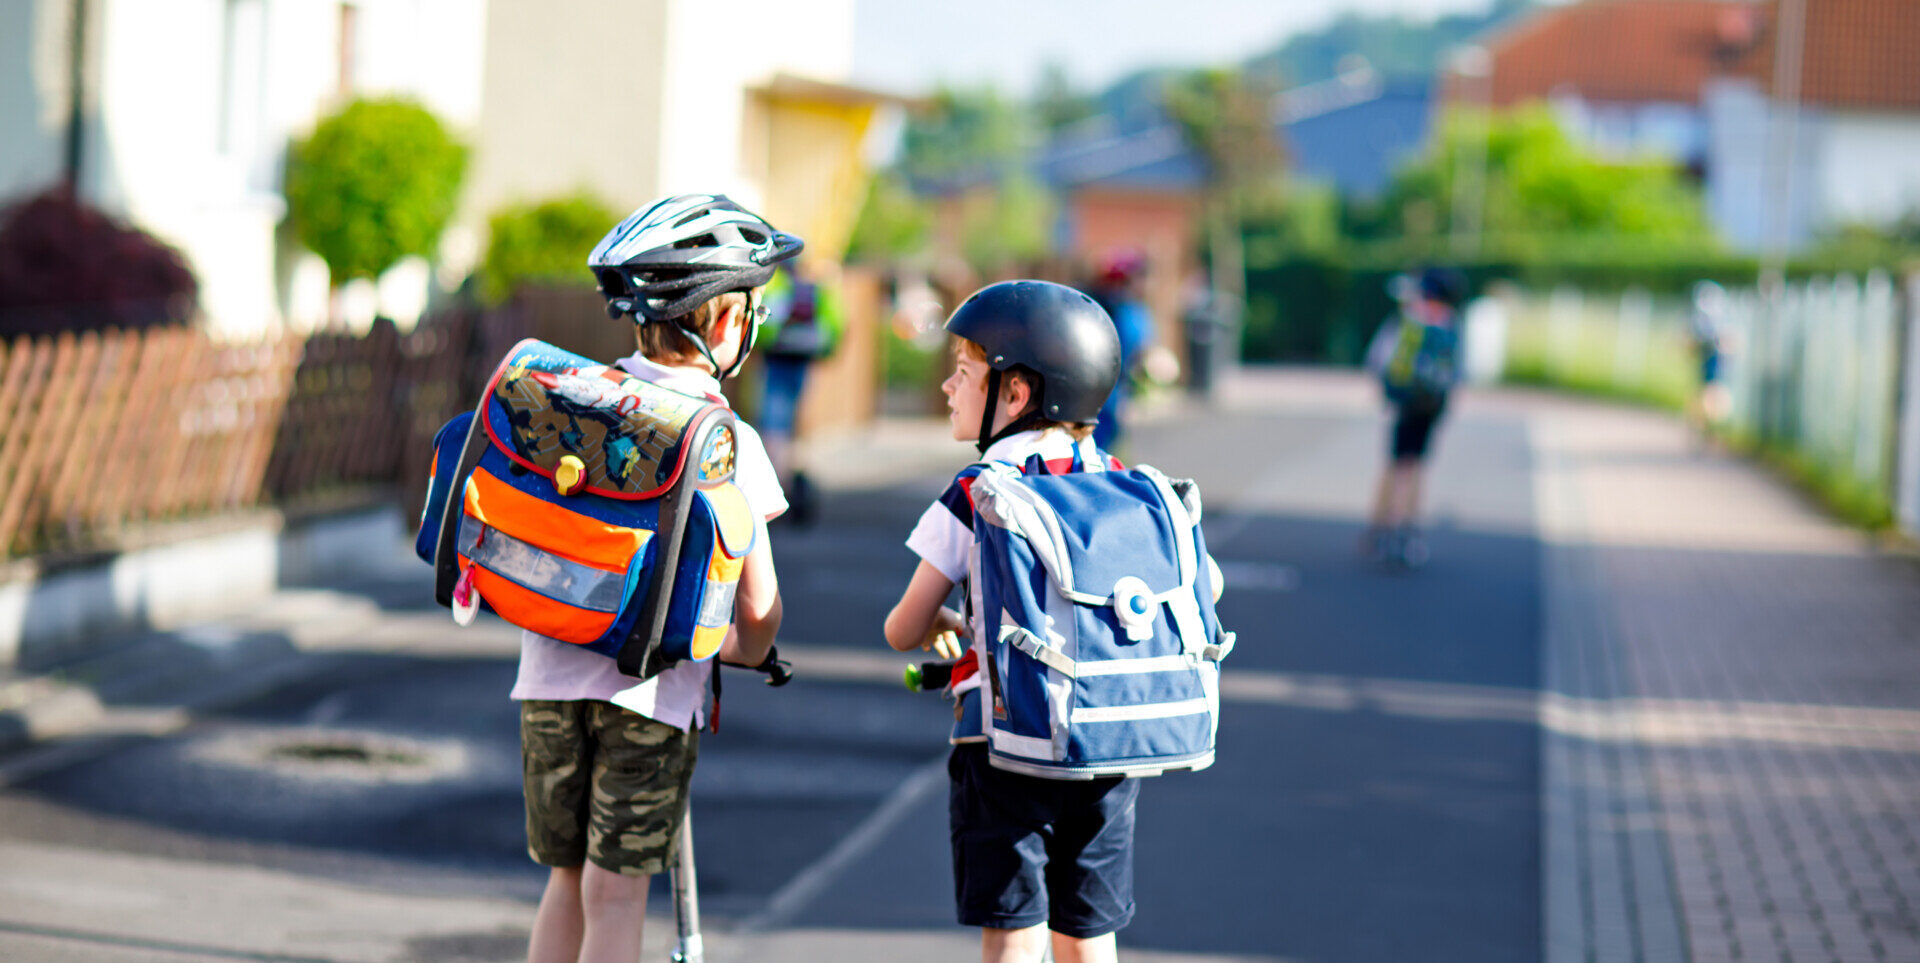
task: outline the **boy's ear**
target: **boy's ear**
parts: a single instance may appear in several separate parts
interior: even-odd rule
[[[1023,414],[1032,400],[1033,395],[1032,388],[1027,378],[1023,376],[1013,375],[1002,378],[1002,393],[1007,402],[1007,410],[1015,415]]]

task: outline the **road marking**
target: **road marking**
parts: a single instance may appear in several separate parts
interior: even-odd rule
[[[761,933],[788,925],[841,875],[857,861],[875,850],[910,813],[939,794],[947,779],[945,753],[913,772],[858,826],[822,857],[804,869],[773,895],[762,910],[742,923],[738,932],[745,934]]]
[[[1216,560],[1221,570],[1225,590],[1230,592],[1247,591],[1292,591],[1300,588],[1301,574],[1298,566],[1282,563],[1236,560]]]

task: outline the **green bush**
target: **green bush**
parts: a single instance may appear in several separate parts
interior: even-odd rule
[[[584,189],[563,197],[510,205],[497,210],[489,219],[489,240],[480,271],[483,297],[495,303],[505,299],[520,285],[536,283],[585,285],[588,278],[585,265],[592,248],[618,220],[618,215],[605,201]]]
[[[312,133],[290,149],[286,181],[289,217],[299,240],[327,263],[334,287],[357,278],[376,278],[406,256],[431,257],[454,212],[469,153],[428,110],[408,99],[357,99],[319,122]]]

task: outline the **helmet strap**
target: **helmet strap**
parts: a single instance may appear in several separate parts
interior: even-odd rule
[[[986,384],[986,404],[983,410],[982,421],[976,445],[977,450],[983,455],[989,447],[1004,438],[1023,431],[1039,427],[1044,421],[1038,404],[1028,411],[1014,418],[997,432],[992,431],[992,425],[999,401],[998,397],[1003,375],[999,369],[990,369]]]
[[[755,291],[746,291],[747,305],[742,317],[739,350],[733,363],[723,371],[705,339],[676,320],[672,322],[676,330],[693,343],[714,373],[716,379],[723,382],[734,375],[744,363],[750,350],[757,326],[754,322],[758,305],[758,298]]]
[[[712,370],[717,379],[725,379],[710,347],[703,337],[683,325],[676,319],[671,325],[695,346]],[[728,369],[727,374],[731,373],[732,369]]]
[[[1002,437],[992,431],[993,420],[998,406],[998,395],[1002,380],[1002,371],[990,367],[985,386],[985,399],[980,427],[976,439],[976,448],[983,456],[989,446]]]

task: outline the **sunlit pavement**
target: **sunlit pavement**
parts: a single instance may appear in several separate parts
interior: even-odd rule
[[[1920,960],[1920,568],[1825,520],[1792,493],[1747,465],[1695,451],[1668,417],[1522,392],[1468,391],[1443,423],[1429,498],[1434,561],[1415,573],[1381,572],[1353,556],[1386,430],[1367,382],[1347,373],[1249,372],[1226,385],[1214,408],[1167,398],[1144,410],[1126,455],[1202,481],[1210,545],[1228,575],[1223,617],[1243,638],[1225,673],[1221,761],[1209,772],[1152,781],[1141,796],[1140,915],[1120,940],[1128,960]],[[221,829],[162,814],[194,801],[127,803],[128,833],[173,841],[94,847],[59,838],[60,808],[115,777],[95,759],[126,760],[127,778],[256,754],[272,725],[206,725],[207,712],[298,683],[319,659],[387,654],[485,719],[505,713],[491,695],[515,648],[500,625],[452,632],[439,611],[390,604],[420,591],[425,571],[398,547],[344,585],[295,591],[167,645],[205,653],[201,684],[162,698],[139,662],[9,691],[67,705],[69,738],[0,757],[0,790],[51,821],[44,837],[0,833],[0,958],[43,960],[507,960],[522,953],[533,893],[528,872],[415,865],[399,854],[378,869],[312,854],[255,867],[209,842]],[[819,526],[774,529],[790,611],[784,635],[805,687],[732,695],[751,678],[734,675],[722,732],[705,743],[694,796],[710,961],[969,959],[975,939],[949,922],[938,700],[907,695],[872,623],[906,578],[905,525],[970,449],[941,439],[937,423],[888,422],[866,437],[814,444],[814,476],[828,493]],[[511,746],[474,737],[396,743],[395,755],[434,762],[495,796],[485,826],[512,835]],[[430,764],[412,775],[386,775],[338,798],[395,798],[436,780]],[[665,959],[673,925],[657,899],[646,959]],[[351,717],[354,699],[321,697],[306,717]],[[174,755],[108,754],[133,740],[173,746]]]

